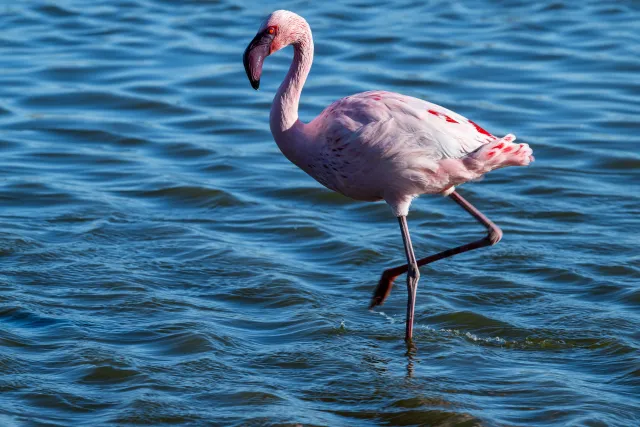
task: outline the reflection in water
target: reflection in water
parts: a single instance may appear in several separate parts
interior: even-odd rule
[[[414,358],[417,354],[417,348],[413,340],[406,343],[407,349],[405,355],[407,359],[407,379],[411,379],[414,374]]]

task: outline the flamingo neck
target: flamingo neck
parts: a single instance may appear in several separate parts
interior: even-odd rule
[[[310,29],[307,23],[303,21],[296,38],[292,44],[294,49],[294,55],[292,63],[284,80],[277,92],[273,102],[270,114],[270,128],[276,142],[283,153],[290,160],[297,165],[301,160],[301,146],[304,139],[303,129],[305,124],[300,121],[298,115],[298,109],[301,93],[313,61],[314,45]]]

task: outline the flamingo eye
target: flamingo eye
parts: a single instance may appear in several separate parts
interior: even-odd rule
[[[272,26],[267,29],[268,34],[272,34],[271,35],[275,34],[275,27]]]

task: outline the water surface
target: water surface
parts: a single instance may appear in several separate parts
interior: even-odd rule
[[[517,1],[279,2],[122,0],[33,2],[5,3],[0,9],[0,420],[2,426],[192,425],[426,426],[640,426],[640,267],[639,263],[640,7],[637,2]],[[505,230],[500,245],[424,267],[418,293],[415,350],[408,352],[403,342],[406,293],[402,279],[383,308],[367,311],[368,300],[381,271],[403,261],[402,240],[395,220],[385,203],[356,203],[325,189],[292,165],[279,152],[268,129],[269,105],[292,59],[290,49],[267,60],[260,92],[251,90],[240,57],[265,15],[278,7],[294,10],[307,18],[315,36],[316,59],[302,98],[301,117],[309,121],[333,100],[364,90],[384,89],[426,99],[462,113],[499,136],[511,132],[533,147],[537,160],[531,167],[497,170],[481,182],[464,185],[459,191]],[[477,239],[483,230],[449,199],[425,196],[414,203],[409,219],[418,256]]]

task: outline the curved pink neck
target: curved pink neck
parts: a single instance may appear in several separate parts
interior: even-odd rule
[[[300,29],[296,41],[292,43],[294,50],[294,55],[292,63],[284,80],[277,92],[273,102],[270,114],[270,128],[276,142],[285,156],[297,165],[300,159],[296,154],[300,146],[304,124],[298,119],[298,107],[302,89],[310,70],[313,59],[314,47],[311,32],[305,21]]]

